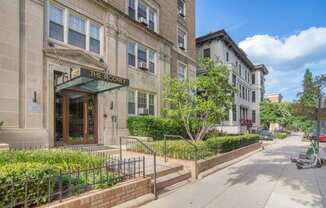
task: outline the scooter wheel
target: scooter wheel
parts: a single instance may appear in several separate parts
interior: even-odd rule
[[[322,161],[318,161],[320,162],[317,162],[317,168],[321,168],[323,166],[323,162]]]
[[[299,170],[303,168],[302,167],[301,165],[295,165],[297,166],[297,170],[298,168]]]

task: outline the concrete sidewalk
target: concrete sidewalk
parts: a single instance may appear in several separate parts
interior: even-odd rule
[[[175,207],[180,208],[187,207],[202,208],[200,207],[239,208],[292,208],[311,207],[326,208],[326,168],[315,169],[297,170],[295,165],[289,162],[289,157],[304,151],[308,143],[301,142],[300,135],[295,135],[269,146],[263,151],[252,156],[240,162],[211,175],[195,183],[189,184],[142,207],[145,208],[164,208]]]

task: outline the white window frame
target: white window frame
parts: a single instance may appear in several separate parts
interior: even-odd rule
[[[185,81],[187,78],[188,77],[187,74],[188,71],[187,66],[186,64],[180,61],[176,62],[178,63],[177,72],[177,79],[181,81]],[[183,70],[184,70],[183,74],[184,76],[183,78],[179,76],[180,74],[179,75],[180,66],[184,66]]]
[[[157,30],[158,26],[157,15],[157,9],[154,8],[148,5],[145,1],[135,0],[135,20],[138,21],[139,21],[138,12],[138,6],[139,4],[143,4],[146,8],[146,23],[148,28],[149,26],[149,12],[151,9],[154,13],[154,32],[155,32],[159,31]],[[127,13],[129,16],[128,12],[129,6],[129,0],[127,0]]]
[[[70,9],[59,4],[54,2],[50,2],[48,6],[48,11],[50,11],[50,9],[51,5],[55,7],[59,8],[63,10],[63,24],[64,36],[63,41],[57,40],[49,36],[50,28],[50,24],[48,24],[48,28],[47,29],[48,33],[48,37],[47,38],[54,42],[67,44],[68,45],[73,48],[78,48],[78,49],[86,51],[96,56],[103,56],[104,54],[104,32],[103,25],[99,24],[98,22],[94,21],[87,17],[81,14]],[[85,30],[86,42],[85,49],[69,44],[68,40],[69,30],[69,16],[71,15],[76,16],[83,19],[85,22]],[[90,34],[90,24],[93,24],[98,26],[100,30],[100,41],[100,51],[99,53],[93,52],[89,50]],[[50,18],[49,13],[47,17],[47,22],[49,23],[50,22]]]
[[[182,29],[179,27],[177,29],[177,45],[179,49],[179,32],[182,32],[184,35],[184,48],[186,51],[187,47],[187,36],[188,36],[186,31]]]
[[[151,74],[156,74],[157,64],[157,58],[156,51],[151,48],[148,47],[144,45],[138,43],[134,41],[131,40],[127,42],[129,43],[127,44],[131,43],[135,44],[135,66],[129,65],[128,56],[128,49],[127,52],[127,63],[128,67],[135,68],[139,69],[138,68],[138,48],[140,44],[142,48],[146,49],[146,59],[147,69],[149,70],[145,71]],[[153,51],[154,53],[154,72],[150,72],[149,69],[149,51]]]
[[[146,110],[147,108],[149,112],[149,99],[150,95],[153,95],[154,99],[154,113],[153,115],[147,114],[151,116],[156,116],[157,111],[156,110],[157,104],[157,100],[156,102],[157,97],[155,93],[148,92],[140,90],[130,89],[128,90],[127,99],[127,108],[129,108],[129,91],[133,91],[134,93],[135,114],[129,114],[129,109],[127,109],[128,111],[128,116],[136,116],[141,115],[138,112],[138,94],[141,93],[145,94],[146,96]]]

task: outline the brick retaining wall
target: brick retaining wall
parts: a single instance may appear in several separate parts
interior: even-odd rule
[[[143,178],[134,180],[129,182],[122,183],[111,188],[92,192],[86,193],[78,197],[74,197],[67,199],[62,202],[56,202],[43,206],[47,208],[108,208],[139,197],[149,193],[151,193],[151,181],[150,177],[146,177],[148,178]]]
[[[256,144],[249,145],[245,147],[240,148],[226,153],[213,156],[207,159],[198,161],[197,164],[197,168],[198,174],[207,170],[214,167],[215,166],[228,161],[232,160],[241,156],[248,153],[258,149],[261,148],[261,143],[254,143]]]

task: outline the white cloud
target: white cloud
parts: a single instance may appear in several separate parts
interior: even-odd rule
[[[239,47],[243,49],[254,63],[261,63],[266,65],[270,72],[267,78],[267,92],[280,92],[284,94],[287,99],[294,99],[296,93],[300,87],[302,82],[304,70],[309,67],[315,75],[322,73],[326,73],[326,27],[312,27],[308,29],[286,37],[277,37],[266,34],[264,35],[256,35],[247,38],[239,43]]]

